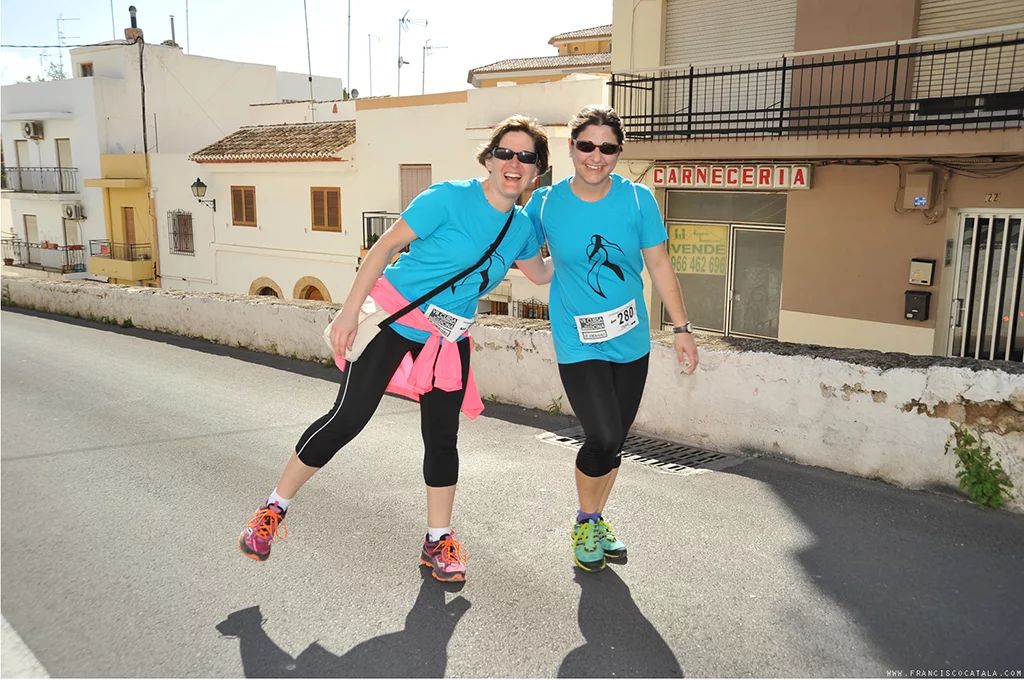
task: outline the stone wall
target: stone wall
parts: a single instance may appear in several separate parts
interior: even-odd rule
[[[1015,484],[1016,499],[1007,507],[1024,513],[1024,365],[836,349],[700,335],[701,363],[695,375],[683,375],[676,362],[670,334],[656,333],[646,392],[635,424],[637,430],[727,453],[766,454],[917,489],[956,490],[955,459],[943,451],[953,422],[965,423],[981,434]],[[312,360],[330,360],[320,334],[339,305],[319,302],[116,286],[92,283],[3,278],[3,304],[207,339],[213,342]],[[474,329],[473,369],[482,396],[544,410],[557,404],[565,412],[572,413],[561,386],[548,323],[498,317],[483,319]]]

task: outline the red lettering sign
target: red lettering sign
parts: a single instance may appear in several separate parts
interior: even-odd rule
[[[726,168],[725,179],[725,185],[731,187],[739,186],[739,180],[740,168],[733,166]]]
[[[680,184],[683,186],[693,186],[693,167],[682,167],[680,175]]]
[[[741,185],[745,187],[750,187],[755,186],[755,168],[752,166],[743,166],[741,172]]]
[[[660,167],[654,167],[652,174],[652,182],[654,186],[664,186],[664,168]]]
[[[714,166],[711,168],[710,179],[710,186],[717,186],[719,187],[724,185],[724,168],[720,166]]]
[[[699,186],[707,186],[708,182],[708,168],[704,166],[700,166],[695,169],[695,184]]]
[[[667,180],[667,184],[671,186],[675,186],[679,184],[679,169],[676,167],[669,167],[668,170]]]
[[[757,184],[758,188],[771,188],[772,184],[772,166],[759,166],[757,170]]]

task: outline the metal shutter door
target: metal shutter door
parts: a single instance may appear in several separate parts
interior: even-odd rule
[[[918,36],[920,37],[1014,24],[1024,23],[1024,3],[1019,0],[921,0],[921,6],[918,27]]]
[[[717,0],[712,3],[705,0],[668,0],[666,15],[665,56],[663,63],[669,66],[726,59],[741,60],[745,58],[780,54],[794,50],[797,0]]]

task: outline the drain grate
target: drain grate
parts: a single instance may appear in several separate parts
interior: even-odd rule
[[[680,474],[695,473],[710,470],[722,470],[744,462],[741,458],[640,435],[629,434],[623,447],[622,457],[654,468],[664,472]],[[582,444],[585,438],[582,427],[577,426],[566,430],[544,433],[537,436],[540,441],[576,450]]]

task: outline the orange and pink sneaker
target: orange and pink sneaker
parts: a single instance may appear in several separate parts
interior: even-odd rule
[[[450,534],[445,534],[436,542],[431,542],[427,535],[420,557],[421,564],[431,567],[434,578],[444,582],[460,582],[466,580],[466,552],[462,544],[453,537],[454,532]]]
[[[283,509],[276,503],[266,503],[254,513],[253,519],[248,522],[247,526],[241,533],[238,540],[239,549],[245,556],[255,560],[264,561],[269,558],[272,544],[275,539],[279,538],[283,540],[288,536],[288,530],[284,518],[287,511]]]

